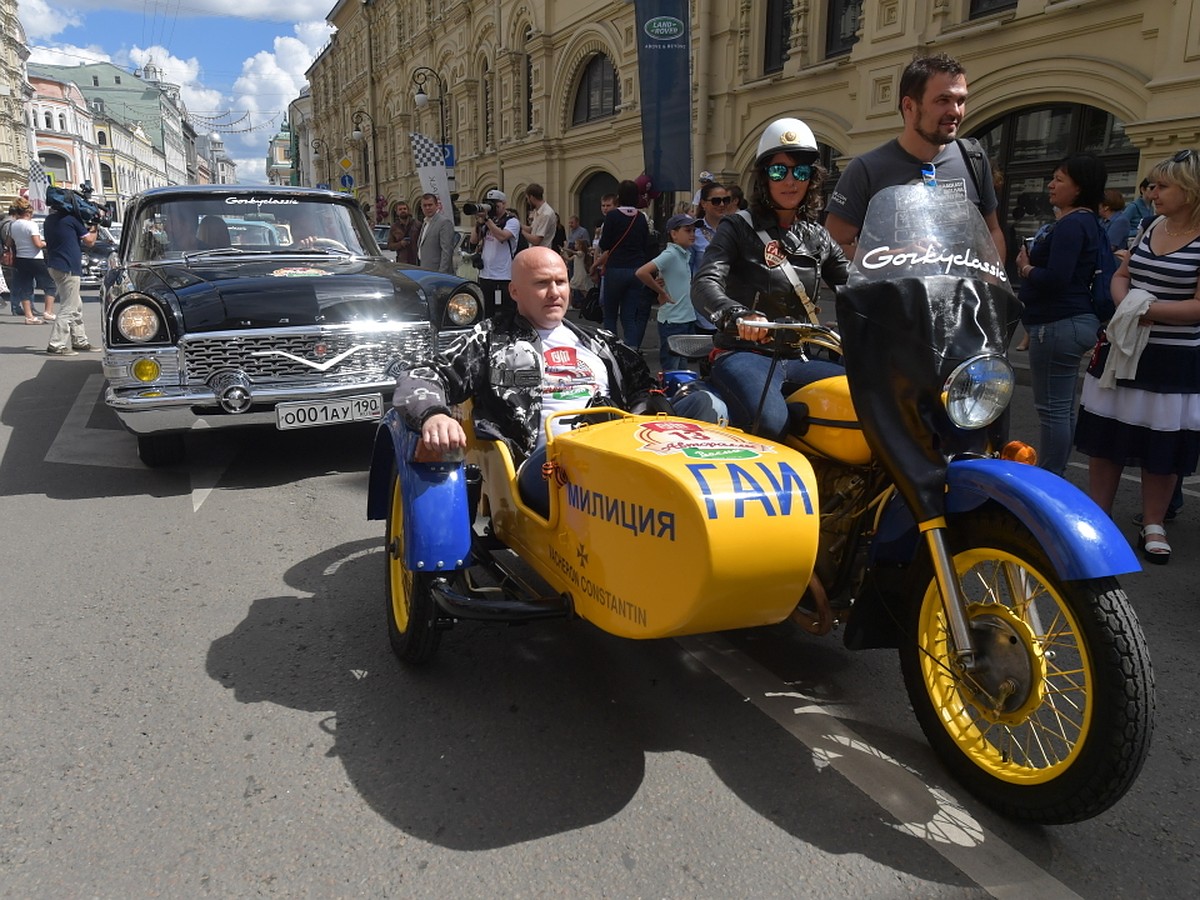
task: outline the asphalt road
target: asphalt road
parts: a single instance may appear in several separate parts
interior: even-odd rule
[[[0,895],[7,897],[361,896],[378,897],[1178,897],[1193,892],[1197,865],[1197,721],[1200,492],[1193,478],[1183,516],[1170,532],[1176,555],[1169,566],[1122,579],[1146,626],[1158,682],[1158,730],[1143,777],[1119,806],[1091,822],[1056,829],[1013,825],[976,804],[941,770],[911,717],[893,653],[847,653],[835,637],[811,638],[788,626],[678,641],[626,642],[579,622],[509,628],[468,624],[448,633],[436,666],[418,673],[401,669],[389,654],[384,628],[381,524],[364,520],[370,427],[194,436],[189,466],[150,472],[101,400],[100,361],[91,355],[56,360],[39,354],[48,331],[0,314],[0,526],[3,530],[0,633],[4,733],[0,738]],[[1117,518],[1132,541],[1137,492],[1132,481],[1118,499]],[[1014,435],[1036,433],[1027,388],[1014,404]],[[86,316],[97,338],[98,305],[89,302]]]

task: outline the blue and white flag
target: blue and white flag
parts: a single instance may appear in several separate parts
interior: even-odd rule
[[[421,183],[423,193],[432,193],[438,196],[447,215],[453,218],[452,205],[449,183],[442,147],[430,137],[413,131],[410,136],[415,166]]]

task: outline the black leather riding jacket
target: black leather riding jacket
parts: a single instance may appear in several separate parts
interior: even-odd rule
[[[816,302],[819,277],[832,287],[846,283],[849,264],[840,246],[820,224],[798,220],[785,233],[773,216],[766,220],[752,216],[753,226],[742,215],[732,214],[722,219],[705,253],[692,285],[692,300],[698,310],[719,328],[713,342],[722,349],[762,349],[734,338],[737,317],[756,311],[771,320],[788,317],[807,321],[809,315],[781,266],[767,264],[767,249],[757,233],[759,229],[765,231],[775,246],[786,253],[809,297]]]

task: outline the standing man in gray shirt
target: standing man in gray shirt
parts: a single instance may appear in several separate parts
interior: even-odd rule
[[[964,67],[950,55],[915,58],[904,70],[899,85],[899,110],[905,122],[901,136],[850,161],[828,200],[825,226],[851,260],[870,198],[882,188],[923,182],[922,167],[932,164],[938,187],[958,192],[975,204],[983,216],[1001,259],[1006,259],[1005,241],[997,216],[998,203],[989,161],[974,142],[966,147],[958,138],[960,125],[964,117],[968,92]],[[971,153],[977,154],[974,166]]]

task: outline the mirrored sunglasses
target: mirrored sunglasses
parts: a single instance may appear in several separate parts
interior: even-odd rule
[[[790,166],[781,162],[765,166],[764,170],[769,180],[775,182],[782,182],[790,171],[795,181],[802,182],[808,181],[812,173],[812,166],[807,164],[801,164]]]
[[[1179,151],[1172,157],[1172,161],[1176,163],[1182,163],[1192,158],[1195,152],[1191,149],[1184,149]]]

